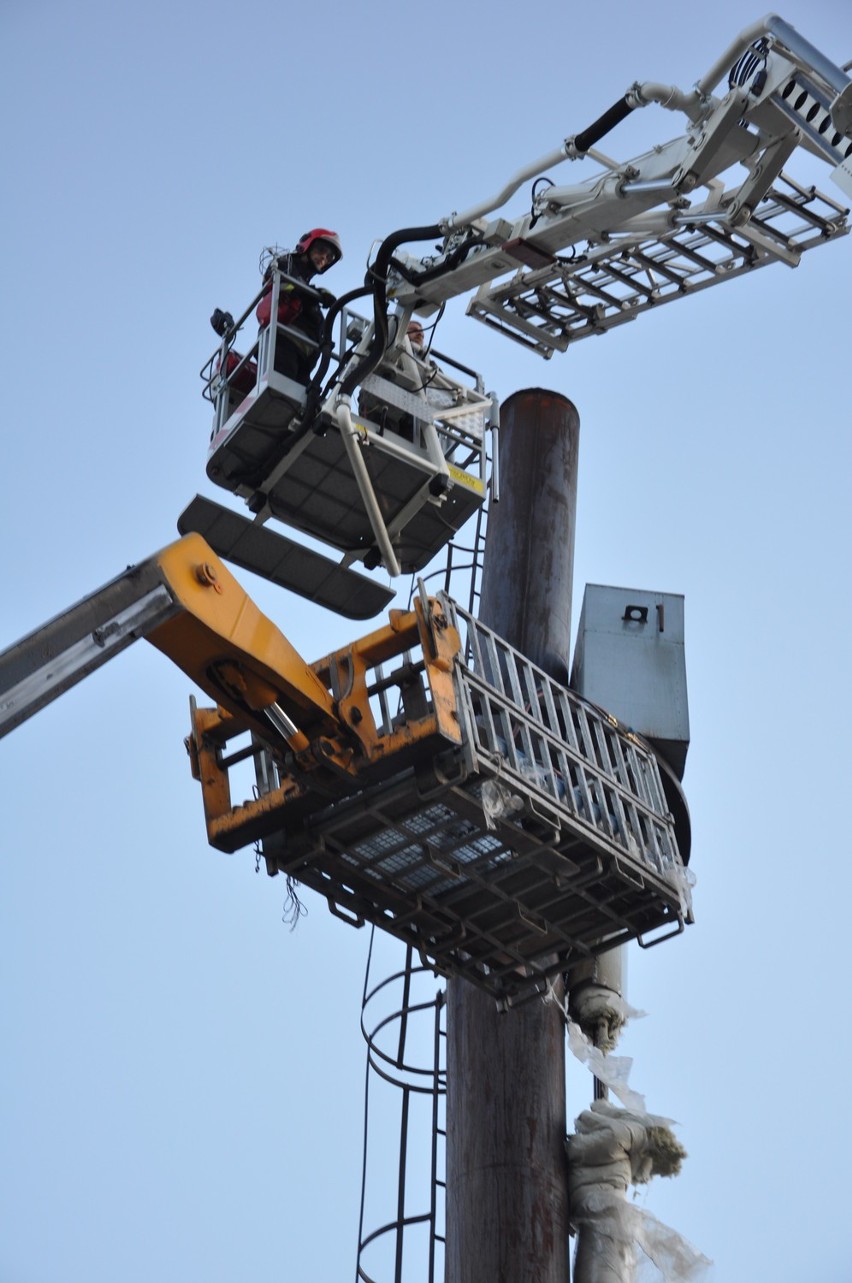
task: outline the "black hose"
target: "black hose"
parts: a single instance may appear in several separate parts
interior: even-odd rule
[[[612,106],[590,126],[581,133],[576,135],[572,141],[578,153],[585,153],[631,113],[633,107],[625,96]]]
[[[460,244],[439,263],[427,268],[412,272],[396,259],[391,259],[391,264],[407,282],[415,286],[419,285],[446,274],[462,263],[474,246],[483,243],[483,235],[479,233],[468,238]]]
[[[322,385],[330,364],[333,347],[333,327],[339,313],[354,300],[372,293],[372,287],[362,286],[343,295],[329,308],[325,318],[319,344],[320,354],[319,364],[307,388],[305,420],[311,419],[320,398]]]
[[[349,395],[378,364],[386,349],[388,328],[387,323],[387,276],[394,251],[401,245],[411,241],[430,240],[443,234],[439,224],[429,226],[405,228],[391,234],[382,242],[370,273],[373,281],[372,289],[374,300],[374,332],[369,350],[343,380],[340,390],[342,395]]]

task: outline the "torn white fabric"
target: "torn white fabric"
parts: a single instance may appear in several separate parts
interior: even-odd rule
[[[573,1274],[574,1283],[697,1283],[707,1278],[713,1262],[679,1233],[664,1224],[646,1210],[636,1207],[614,1193],[601,1192],[587,1212],[574,1219],[577,1237]]]
[[[636,1283],[695,1283],[706,1277],[713,1262],[681,1235],[661,1222],[646,1210],[627,1204],[627,1222],[631,1227],[637,1250],[636,1273]]]
[[[641,1113],[645,1111],[645,1097],[629,1087],[628,1082],[633,1062],[632,1058],[619,1056],[606,1055],[592,1044],[590,1040],[573,1020],[567,1019],[569,1049],[576,1059],[588,1067],[597,1079],[608,1087],[627,1108]]]
[[[688,921],[692,920],[692,892],[696,884],[696,876],[687,866],[681,865],[677,872],[677,887],[679,895],[681,909],[684,919]]]
[[[607,1055],[596,1047],[569,1014],[568,1002],[560,999],[551,982],[543,1001],[556,1003],[562,1012],[568,1030],[568,1045],[571,1052],[579,1062],[587,1066],[597,1079],[609,1088],[625,1107],[641,1112],[645,1110],[645,1096],[629,1088],[628,1081],[633,1062],[632,1058]],[[645,1016],[644,1012],[634,1010],[624,1003],[625,1012],[636,1017]]]

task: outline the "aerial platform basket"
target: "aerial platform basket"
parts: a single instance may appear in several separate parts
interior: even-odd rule
[[[691,917],[688,877],[653,750],[608,715],[559,684],[442,594],[426,607],[444,621],[445,637],[457,630],[467,638],[467,660],[460,648],[450,665],[440,656],[436,666],[451,677],[452,707],[437,719],[458,731],[420,733],[435,705],[428,638],[420,655],[403,633],[400,652],[376,667],[364,678],[371,709],[358,722],[374,722],[375,760],[347,785],[316,790],[298,762],[254,745],[259,797],[235,809],[213,844],[229,850],[259,840],[270,873],[281,872],[325,896],[332,910],[358,925],[369,920],[410,944],[439,972],[463,976],[506,1003],[543,988],[548,978],[574,962],[634,938],[646,946],[681,932]],[[334,690],[354,663],[351,649],[314,664],[314,671]]]
[[[362,401],[374,407],[369,416],[336,404],[309,411],[306,389],[276,369],[276,346],[306,337],[287,325],[265,327],[243,357],[230,347],[241,328],[251,323],[255,299],[204,367],[205,395],[215,408],[206,472],[211,481],[245,500],[258,522],[280,520],[342,552],[347,562],[361,560],[371,567],[382,561],[394,573],[422,570],[486,500],[486,423],[493,399],[416,355],[404,339],[361,386]],[[367,322],[345,310],[334,360],[341,369],[351,357],[348,336],[366,333]],[[283,275],[272,272],[273,309]],[[389,548],[398,566],[390,566]]]

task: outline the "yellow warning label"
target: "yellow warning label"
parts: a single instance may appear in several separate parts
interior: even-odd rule
[[[455,483],[464,485],[480,494],[484,494],[484,484],[481,478],[475,476],[457,467],[448,461],[447,466],[450,475]]]

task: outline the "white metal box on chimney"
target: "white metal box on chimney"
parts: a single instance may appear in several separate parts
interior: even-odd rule
[[[654,745],[680,779],[684,771],[689,741],[689,725],[684,644],[684,600],[683,595],[589,584],[585,589],[572,668],[571,686],[585,698],[597,704]]]

